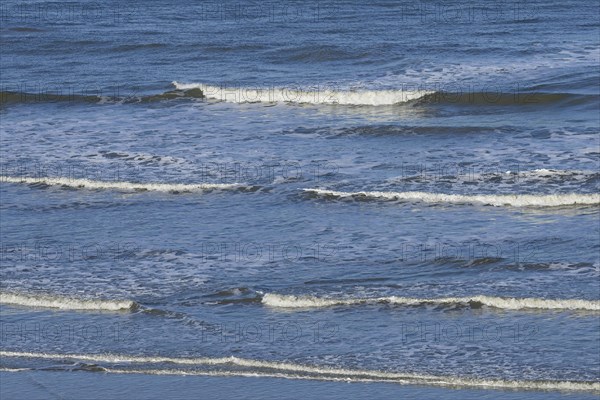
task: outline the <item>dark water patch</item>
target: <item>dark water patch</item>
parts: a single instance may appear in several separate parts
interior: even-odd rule
[[[314,44],[307,46],[279,49],[275,52],[271,52],[271,56],[276,63],[305,63],[336,62],[344,60],[350,60],[366,58],[369,54],[366,52],[360,52],[352,51],[335,46]]]
[[[441,104],[450,105],[492,106],[524,106],[528,107],[558,105],[569,106],[597,102],[597,96],[580,94],[566,93],[531,92],[527,91],[503,92],[494,91],[484,92],[447,92],[441,91],[426,95],[419,99],[413,101],[414,104],[421,105]]]
[[[351,284],[360,283],[377,282],[381,282],[389,280],[389,278],[350,278],[346,279],[318,279],[306,281],[305,280],[304,284],[309,285],[334,284]]]
[[[485,257],[483,258],[476,258],[472,260],[471,260],[464,266],[467,267],[475,267],[487,265],[491,264],[495,264],[504,260],[503,258],[495,257]]]
[[[0,91],[0,106],[19,104],[35,104],[58,103],[87,104],[123,104],[160,102],[170,100],[185,100],[204,99],[202,89],[176,90],[168,91],[163,93],[151,95],[141,95],[121,96],[85,95],[70,93],[69,88],[65,88],[65,93],[40,92],[36,93],[11,91]]]
[[[246,294],[251,292],[250,288],[244,287],[237,287],[239,288],[234,288],[221,290],[214,293],[209,294],[202,296],[205,297],[223,297],[235,295]]]
[[[262,299],[262,296],[258,295],[254,297],[238,298],[232,298],[220,300],[215,303],[219,305],[240,304],[254,304],[261,303]]]
[[[560,262],[550,263],[541,263],[526,262],[522,263],[512,264],[502,267],[508,270],[521,271],[574,271],[579,272],[600,271],[594,264],[589,262],[569,263]]]
[[[517,128],[507,126],[501,127],[471,126],[409,126],[387,125],[369,125],[347,128],[343,128],[335,130],[328,130],[330,134],[338,136],[359,135],[371,136],[418,135],[445,135],[449,134],[456,135],[483,134],[502,134],[516,132]],[[324,132],[322,127],[319,132]]]
[[[107,369],[97,364],[94,364],[82,363],[81,362],[76,364],[71,370],[74,371],[96,372],[103,372],[107,371]]]
[[[168,46],[167,45],[163,43],[148,43],[144,44],[132,44],[122,45],[117,47],[112,50],[115,52],[125,52],[138,50],[151,49],[156,49],[164,47]]]
[[[15,27],[11,28],[8,28],[8,30],[16,32],[44,32],[44,30],[39,28],[27,27]]]

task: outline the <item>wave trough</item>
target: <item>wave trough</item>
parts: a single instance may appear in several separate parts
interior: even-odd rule
[[[503,206],[524,207],[551,207],[585,205],[596,205],[600,204],[600,194],[579,194],[575,193],[563,194],[550,194],[546,195],[538,194],[509,194],[487,195],[465,195],[422,192],[392,192],[372,191],[346,192],[312,188],[304,189],[305,192],[313,193],[318,196],[339,198],[370,199],[413,201],[419,201],[429,203],[443,203],[476,204],[489,205],[499,207]]]

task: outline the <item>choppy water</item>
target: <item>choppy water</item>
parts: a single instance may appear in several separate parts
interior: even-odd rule
[[[114,374],[253,376],[342,381],[402,383],[428,386],[557,391],[565,396],[595,396],[600,391],[599,172],[600,42],[597,3],[576,1],[488,2],[278,2],[255,4],[232,2],[7,2],[1,4],[1,173],[0,366],[3,371],[54,371],[58,379],[76,371]]]

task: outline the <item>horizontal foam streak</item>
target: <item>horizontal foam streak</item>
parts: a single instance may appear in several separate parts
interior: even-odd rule
[[[360,105],[378,106],[399,104],[420,98],[434,92],[422,90],[332,90],[324,89],[316,90],[310,89],[304,90],[300,88],[295,89],[283,88],[245,88],[241,87],[231,88],[213,86],[200,83],[183,83],[173,82],[174,86],[179,90],[201,89],[205,97],[228,102],[239,103],[265,102],[276,103],[321,104]]]
[[[64,310],[124,311],[133,310],[137,305],[134,301],[128,300],[81,299],[52,295],[42,296],[37,296],[13,293],[0,293],[0,304],[23,306],[25,307],[54,308]]]
[[[239,188],[240,184],[216,184],[212,183],[194,184],[162,183],[138,183],[119,181],[99,181],[86,179],[41,177],[22,177],[0,176],[0,182],[13,183],[38,184],[43,184],[55,186],[64,186],[76,188],[99,189],[107,189],[133,191],[138,190],[165,192],[200,192],[208,190]]]
[[[600,301],[596,301],[573,299],[551,299],[529,298],[509,298],[486,296],[431,298],[412,298],[392,296],[388,297],[339,299],[331,298],[323,298],[311,296],[300,296],[266,293],[262,299],[262,303],[268,306],[286,308],[316,308],[340,305],[351,305],[381,303],[386,303],[398,305],[419,305],[468,304],[473,302],[500,309],[515,310],[531,309],[548,310],[575,310],[600,311]]]
[[[75,360],[114,363],[122,363],[149,364],[168,363],[184,365],[225,365],[256,368],[252,370],[227,370],[211,371],[167,369],[130,369],[120,368],[116,369],[101,367],[102,372],[109,373],[132,374],[179,375],[268,377],[280,378],[356,382],[389,382],[401,384],[422,384],[436,386],[462,386],[467,387],[547,390],[600,391],[600,382],[566,381],[528,381],[493,379],[483,379],[463,377],[426,375],[406,373],[324,367],[256,360],[233,357],[215,358],[192,358],[146,357],[121,355],[65,354],[30,353],[22,352],[0,351],[0,357],[27,358],[53,360]]]
[[[339,198],[364,198],[388,200],[420,201],[428,203],[473,203],[496,206],[530,207],[550,207],[580,205],[595,205],[600,204],[600,194],[578,194],[574,193],[564,194],[509,194],[487,195],[466,195],[420,192],[393,192],[371,191],[349,192],[335,191],[322,189],[311,188],[303,190],[321,196],[327,196]]]

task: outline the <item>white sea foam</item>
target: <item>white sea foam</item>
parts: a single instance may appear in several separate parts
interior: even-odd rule
[[[0,372],[16,372],[29,371],[32,369],[26,368],[7,368],[1,367],[0,370]]]
[[[76,188],[99,189],[107,189],[131,191],[140,190],[167,192],[200,192],[210,190],[222,190],[239,188],[240,184],[217,184],[213,183],[191,184],[165,183],[138,183],[118,181],[100,181],[85,179],[80,179],[59,177],[55,178],[51,177],[22,177],[0,176],[0,182],[13,183],[40,184],[64,186]]]
[[[330,196],[340,198],[352,198],[352,197],[389,200],[420,201],[430,203],[473,203],[496,206],[531,207],[550,207],[580,205],[595,205],[600,204],[600,194],[579,194],[575,193],[563,194],[509,194],[487,195],[466,195],[420,192],[387,192],[375,191],[345,192],[320,189],[311,188],[303,190],[321,196]]]
[[[572,170],[546,169],[543,168],[539,169],[516,171],[504,171],[504,177],[511,178],[516,180],[523,179],[554,179],[559,177],[571,180],[582,180],[591,178],[598,174],[598,173],[594,171]],[[495,174],[488,173],[486,174],[473,174],[471,178],[482,178],[492,176]],[[502,174],[496,174],[496,176],[502,177]]]
[[[303,379],[354,382],[389,382],[401,384],[416,384],[438,386],[455,386],[489,388],[500,388],[538,390],[600,391],[600,382],[580,381],[534,381],[472,378],[464,377],[427,375],[408,373],[338,368],[322,366],[312,366],[299,364],[256,360],[233,357],[211,358],[189,358],[153,357],[101,354],[58,354],[0,351],[0,357],[26,358],[52,360],[77,360],[97,362],[137,364],[148,365],[165,363],[194,366],[207,365],[219,365],[225,367],[243,367],[251,370],[223,370],[215,371],[168,369],[151,369],[101,368],[104,373],[174,375],[246,376],[251,377],[269,377],[293,379]]]
[[[518,174],[525,175],[548,176],[559,176],[580,175],[590,175],[596,172],[592,172],[573,170],[567,170],[547,169],[543,168],[541,169],[536,169],[529,171],[521,171],[517,172]]]
[[[35,295],[0,292],[0,304],[23,306],[25,307],[54,308],[64,310],[113,311],[127,311],[135,309],[138,305],[134,301],[128,300],[85,299],[81,299],[70,297],[51,295]]]
[[[544,310],[575,310],[600,311],[600,301],[596,301],[573,299],[552,299],[530,298],[508,298],[487,296],[428,298],[412,298],[392,296],[388,297],[360,298],[325,298],[310,296],[300,296],[266,293],[262,299],[262,303],[270,307],[293,308],[316,308],[340,305],[351,305],[381,303],[386,303],[400,305],[416,305],[467,304],[473,302],[496,308],[511,310],[535,309]]]
[[[222,87],[208,85],[200,83],[184,83],[172,82],[178,90],[201,89],[204,95],[208,98],[237,103],[270,102],[277,103],[281,102],[294,103],[323,104],[358,105],[380,106],[402,103],[417,99],[434,92],[422,90],[335,90],[310,88],[305,90],[301,88],[268,88]]]

